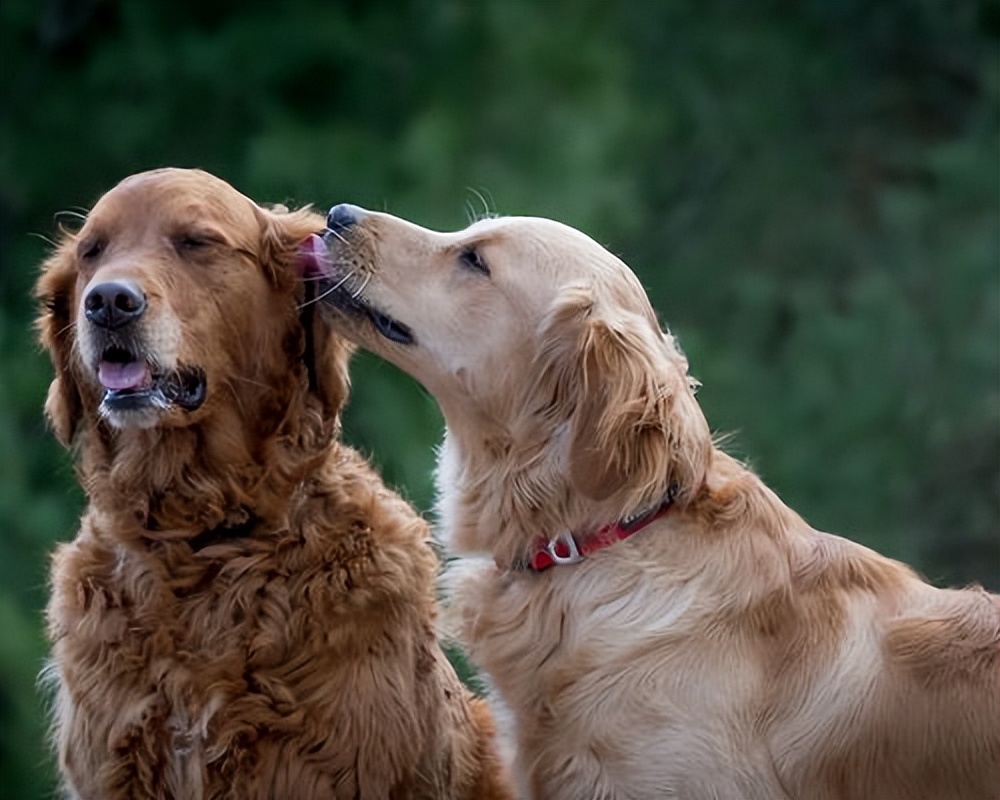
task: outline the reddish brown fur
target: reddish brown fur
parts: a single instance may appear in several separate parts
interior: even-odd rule
[[[45,265],[36,290],[44,308],[37,324],[56,371],[45,408],[58,439],[76,448],[79,478],[90,499],[75,540],[59,547],[53,558],[48,623],[53,658],[49,674],[56,687],[54,737],[67,792],[78,798],[295,798],[502,798],[510,796],[494,749],[490,712],[462,687],[435,640],[435,561],[424,522],[383,483],[360,456],[337,440],[339,412],[346,397],[348,345],[301,311],[302,285],[295,262],[298,243],[323,223],[314,213],[263,210],[216,178],[195,170],[162,170],[130,177],[102,198],[77,234],[67,234]],[[103,391],[78,339],[84,325],[80,294],[95,275],[132,278],[149,297],[149,337],[207,374],[208,398],[196,411],[165,410],[150,427],[111,425],[97,413]],[[209,228],[218,239],[206,247],[178,246],[178,236],[191,227]],[[106,243],[98,258],[83,257],[94,236]]]

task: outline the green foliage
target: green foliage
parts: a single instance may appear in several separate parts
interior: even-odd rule
[[[72,535],[82,502],[69,459],[45,432],[40,413],[51,369],[33,341],[30,289],[61,211],[81,211],[126,174],[162,165],[200,166],[215,172],[261,202],[327,205],[344,200],[391,211],[432,227],[457,228],[482,211],[553,216],[590,233],[632,264],[687,352],[711,423],[810,521],[912,562],[936,581],[998,583],[1000,488],[1000,289],[997,1],[874,0],[626,0],[311,2],[120,0],[3,0],[0,20],[0,516],[0,796],[41,798],[51,783],[43,746],[44,713],[33,683],[45,653],[41,633],[47,551]],[[432,400],[408,378],[370,356],[358,356],[345,431],[421,509],[430,506],[433,451],[442,423]]]

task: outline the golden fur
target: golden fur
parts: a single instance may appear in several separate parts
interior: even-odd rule
[[[924,583],[909,568],[850,541],[813,530],[750,471],[714,446],[683,357],[670,335],[662,333],[639,281],[623,263],[581,233],[549,220],[518,218],[481,220],[460,233],[435,233],[387,215],[356,210],[357,222],[327,237],[331,254],[319,268],[342,287],[328,297],[332,325],[417,377],[438,399],[448,425],[437,474],[441,531],[459,558],[452,581],[460,635],[474,663],[487,672],[509,714],[516,747],[515,769],[524,795],[539,800],[595,798],[721,798],[725,800],[934,800],[1000,797],[1000,609],[996,598],[979,589],[941,590]],[[671,511],[635,535],[576,564],[535,573],[522,566],[534,539],[568,530],[582,534],[657,504],[672,489],[677,495]],[[412,340],[391,342],[371,321],[389,319]]]
[[[79,478],[90,500],[74,540],[57,548],[52,564],[48,627],[53,655],[48,677],[56,685],[54,736],[67,794],[88,800],[175,798],[179,800],[361,798],[507,798],[487,707],[464,690],[434,639],[436,562],[423,520],[387,488],[359,455],[338,441],[339,412],[348,392],[348,344],[312,321],[297,263],[299,243],[323,223],[312,211],[264,210],[217,178],[199,171],[170,169],[132,175],[99,200],[79,232],[67,235],[44,265],[37,287],[40,335],[56,369],[45,408],[58,439],[76,449]],[[145,295],[147,308],[138,319],[108,331],[89,321],[91,289],[109,281],[130,282]],[[125,350],[132,354],[155,398],[147,402],[106,392]]]

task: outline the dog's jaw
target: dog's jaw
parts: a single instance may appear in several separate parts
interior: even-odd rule
[[[196,368],[179,368],[157,375],[150,373],[147,366],[148,381],[135,388],[111,389],[105,386],[105,392],[98,409],[99,414],[114,428],[151,428],[160,423],[164,415],[174,409],[189,413],[201,407],[207,397],[207,384],[203,370]]]

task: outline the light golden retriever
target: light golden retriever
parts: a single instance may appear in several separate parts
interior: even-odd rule
[[[1000,797],[1000,611],[996,598],[977,588],[956,592],[931,587],[907,568],[853,542],[812,529],[745,467],[715,447],[676,341],[662,331],[641,285],[626,265],[579,231],[539,218],[484,219],[457,233],[434,233],[388,215],[344,205],[331,209],[325,244],[313,239],[314,268],[323,274],[332,325],[418,378],[440,402],[447,426],[437,474],[441,528],[449,545],[470,567],[459,571],[455,591],[462,640],[509,710],[516,744],[516,774],[524,794],[535,799],[660,798],[743,800],[894,800]]]
[[[434,638],[436,562],[423,521],[377,477],[360,456],[337,440],[339,412],[346,398],[348,343],[312,321],[312,306],[304,303],[298,250],[303,239],[324,225],[312,211],[264,210],[224,182],[201,171],[167,169],[130,176],[100,199],[77,234],[67,234],[45,265],[36,290],[43,306],[38,328],[56,370],[45,408],[59,440],[76,448],[79,477],[90,501],[74,541],[59,547],[52,562],[48,628],[52,646],[51,682],[55,682],[54,735],[67,794],[83,800],[269,798],[276,800],[506,798],[488,707],[465,692]]]

